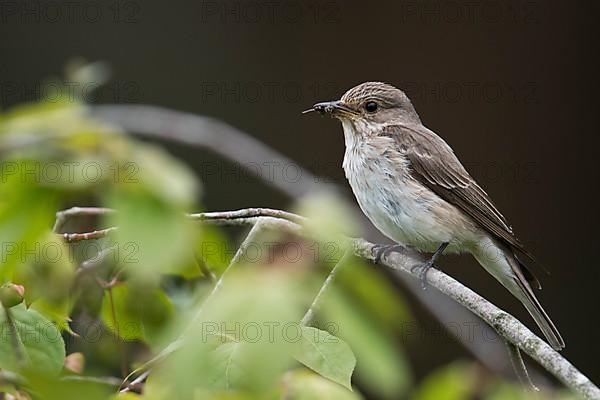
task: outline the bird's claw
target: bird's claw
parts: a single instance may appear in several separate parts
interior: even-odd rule
[[[431,268],[435,267],[434,261],[435,260],[431,259],[423,263],[416,265],[411,268],[411,273],[417,273],[420,281],[421,287],[423,290],[427,290],[428,286],[427,273]]]
[[[375,256],[373,263],[375,264],[379,264],[383,256],[386,256],[395,251],[399,251],[404,248],[403,247],[403,246],[396,244],[392,244],[394,245],[375,245],[373,249],[373,252]]]

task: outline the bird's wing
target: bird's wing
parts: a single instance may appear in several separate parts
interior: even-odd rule
[[[487,194],[468,173],[455,155],[452,149],[437,135],[423,127],[413,128],[401,125],[393,125],[385,128],[382,134],[394,139],[399,151],[407,157],[412,168],[413,176],[439,196],[460,209],[468,215],[492,235],[506,244],[512,249],[532,260],[533,256],[527,251],[515,235],[505,219]],[[532,275],[528,281],[537,281],[528,270],[525,275]]]

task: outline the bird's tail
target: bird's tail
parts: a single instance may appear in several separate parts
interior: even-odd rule
[[[473,254],[479,263],[512,293],[525,307],[541,330],[551,346],[558,351],[562,350],[566,346],[558,330],[541,305],[535,295],[523,272],[524,268],[520,263],[516,256],[510,251],[494,243],[494,257],[490,256],[490,244],[488,242],[485,253],[480,252]]]
[[[529,312],[546,337],[551,346],[557,351],[561,350],[565,347],[565,343],[558,330],[534,294],[529,283],[523,284],[519,279],[515,279],[516,286],[519,286],[518,293],[517,295],[512,289],[511,291],[521,302]]]

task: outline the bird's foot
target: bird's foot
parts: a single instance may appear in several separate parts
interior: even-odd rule
[[[419,277],[421,284],[422,289],[426,290],[428,286],[427,273],[431,268],[435,266],[435,263],[440,255],[442,254],[447,247],[449,243],[447,242],[441,244],[435,252],[434,252],[429,260],[422,264],[411,267],[411,272],[415,273],[418,272]]]
[[[418,275],[422,289],[425,290],[428,288],[427,273],[431,268],[435,267],[435,258],[433,257],[427,261],[421,264],[416,265],[411,268],[411,273],[418,273]]]
[[[373,252],[375,256],[374,262],[375,264],[379,264],[383,256],[387,256],[394,251],[399,252],[405,248],[401,245],[397,244],[389,245],[378,244],[373,247]]]

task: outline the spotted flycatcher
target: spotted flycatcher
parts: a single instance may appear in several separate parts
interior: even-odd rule
[[[426,284],[426,273],[441,253],[469,253],[525,306],[554,349],[559,350],[564,347],[564,342],[555,326],[541,306],[531,287],[540,288],[539,282],[524,263],[534,259],[517,238],[508,223],[487,194],[468,173],[447,143],[441,138],[423,125],[409,98],[400,90],[388,84],[377,82],[366,82],[347,91],[340,100],[315,104],[309,111],[317,111],[338,118],[342,123],[346,148],[342,167],[362,210],[381,232],[397,243],[408,245],[420,251],[433,253],[431,259],[419,268],[422,282]],[[394,247],[383,247],[380,256]]]

